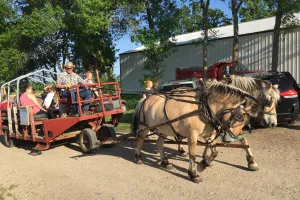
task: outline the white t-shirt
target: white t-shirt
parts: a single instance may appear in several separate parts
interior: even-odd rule
[[[44,107],[49,108],[52,102],[54,96],[54,92],[51,92],[47,94],[46,98],[45,98],[42,106],[46,106]]]

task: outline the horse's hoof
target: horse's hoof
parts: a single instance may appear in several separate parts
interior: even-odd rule
[[[189,174],[189,180],[197,184],[201,183],[202,182],[204,181],[198,176],[194,177],[191,177]]]
[[[169,164],[164,167],[165,168],[168,170],[173,170],[174,168],[172,164]]]
[[[163,161],[162,163],[161,161],[161,166],[166,169],[169,170],[170,170],[174,169],[173,165],[167,161]]]
[[[251,171],[258,171],[259,169],[257,165],[258,164],[251,163],[253,164],[248,164],[248,169]]]
[[[203,172],[207,167],[208,166],[206,162],[204,161],[206,160],[202,160],[197,166],[198,173],[199,172]]]
[[[135,162],[139,165],[142,165],[143,163],[143,161],[142,160],[138,160]]]
[[[179,156],[184,157],[188,157],[188,154],[184,151],[179,151],[178,154],[179,152]]]
[[[190,171],[188,171],[188,179],[193,182],[199,184],[197,183],[203,182],[199,175],[195,172],[193,173]]]
[[[135,160],[138,165],[142,165],[143,163],[143,162],[140,155],[135,154]]]

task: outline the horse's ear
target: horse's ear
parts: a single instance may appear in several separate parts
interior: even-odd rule
[[[274,87],[272,88],[278,89],[279,85],[278,84],[276,84],[272,86]]]

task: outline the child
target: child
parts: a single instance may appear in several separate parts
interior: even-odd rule
[[[85,74],[85,78],[82,82],[82,84],[93,84],[92,77],[93,79],[93,76],[91,72],[89,71],[88,70]],[[85,88],[88,90],[90,90],[94,92],[97,97],[99,97],[99,95],[97,89],[93,87],[90,87],[86,86]]]
[[[58,98],[56,98],[56,102],[54,106],[54,102],[53,100],[54,96],[54,91],[52,87],[52,83],[51,85],[47,85],[44,89],[44,101],[42,105],[42,106],[47,109],[50,115],[50,118],[55,118],[58,108],[58,102],[59,102]]]
[[[153,82],[150,80],[146,80],[145,82],[144,80],[144,85],[145,83],[146,87],[142,95],[143,95],[142,97],[143,99],[147,97],[152,95],[154,91],[153,88]]]
[[[42,105],[44,107],[47,109],[49,109],[49,108],[53,102],[54,94],[54,90],[52,88],[52,83],[51,85],[47,85],[44,89],[44,101]]]

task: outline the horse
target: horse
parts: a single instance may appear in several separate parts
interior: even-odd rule
[[[143,164],[141,153],[142,146],[146,137],[150,130],[159,135],[157,142],[157,149],[160,154],[161,165],[167,169],[171,169],[172,165],[168,160],[164,153],[163,147],[165,139],[169,136],[178,137],[186,137],[188,142],[189,162],[188,176],[191,181],[197,183],[202,181],[199,176],[195,167],[196,153],[196,146],[198,141],[198,137],[201,136],[205,139],[210,138],[215,130],[221,135],[223,143],[233,142],[240,134],[243,126],[249,120],[250,116],[256,116],[258,113],[258,101],[246,92],[233,86],[225,85],[218,83],[209,83],[205,85],[204,90],[189,91],[184,93],[178,93],[175,95],[169,95],[155,94],[143,100],[137,105],[133,118],[133,132],[137,134],[137,147],[135,153],[135,159],[138,164]]]
[[[248,77],[232,76],[229,83],[225,83],[225,84],[237,87],[250,94],[259,101],[259,109],[260,107],[258,118],[262,119],[261,120],[261,124],[265,126],[274,127],[277,125],[277,119],[276,106],[280,98],[280,93],[278,89],[278,85],[272,85],[269,81]],[[211,166],[211,162],[217,157],[218,153],[213,143],[210,147],[205,147],[203,154],[203,159],[199,165],[199,171],[203,171],[207,166]],[[254,159],[253,155],[250,148],[246,148],[246,158],[248,165],[248,170],[255,171],[259,170],[258,166]],[[248,140],[244,137],[239,139],[240,143],[245,145],[249,145]],[[179,144],[178,150],[181,155],[185,153],[182,147],[181,148]],[[210,156],[207,155],[208,148],[210,148],[211,152]]]

